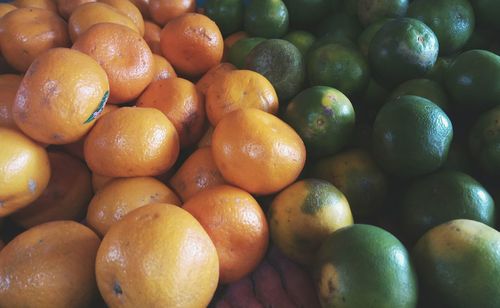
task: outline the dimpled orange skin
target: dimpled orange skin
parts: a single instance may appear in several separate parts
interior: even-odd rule
[[[131,1],[127,0],[99,0],[100,3],[104,3],[114,7],[123,14],[130,18],[136,26],[139,31],[139,34],[143,37],[145,30],[144,20],[140,11]]]
[[[196,88],[205,96],[209,87],[213,84],[219,83],[222,77],[229,72],[234,70],[237,68],[233,64],[225,62],[217,65],[213,67],[208,71],[198,80],[196,84]]]
[[[57,13],[57,8],[56,3],[52,0],[14,0],[11,4],[19,8],[38,8],[51,11]]]
[[[258,73],[248,70],[233,70],[223,75],[217,82],[212,84],[208,89],[206,95],[206,106],[207,116],[211,124],[215,126],[222,118],[232,111],[243,108],[254,108],[262,110],[276,115],[279,106],[277,94],[271,83],[263,76]]]
[[[9,12],[14,10],[18,9],[17,7],[11,4],[7,3],[0,3],[0,18],[2,17]]]
[[[179,138],[174,126],[168,118],[159,110],[152,108],[122,107],[117,110],[107,114],[100,118],[95,127],[91,131],[85,141],[84,148],[85,159],[90,169],[97,174],[113,177],[154,176],[166,172],[175,162],[179,153]]]
[[[194,144],[199,140],[204,132],[205,124],[205,111],[204,98],[197,90],[193,83],[183,78],[174,77],[153,82],[148,87],[141,95],[137,101],[137,107],[148,107],[155,108],[162,111],[173,123],[179,135],[181,149]]]
[[[189,13],[173,19],[162,29],[160,43],[162,53],[165,57],[173,66],[177,73],[192,77],[196,77],[200,76],[221,62],[223,50],[223,40],[221,32],[215,23],[207,17],[203,15],[195,13]]]
[[[207,233],[196,219],[186,211],[174,205],[157,203],[144,206],[131,212],[121,221],[112,226],[104,238],[98,252],[96,262],[96,276],[99,289],[107,305],[111,307],[176,307],[191,308],[206,307],[212,298],[217,287],[219,275],[219,263],[215,247]]]
[[[161,28],[156,24],[150,21],[145,21],[144,24],[144,28],[145,28],[143,37],[149,46],[153,54],[162,55],[160,47],[160,38]]]
[[[194,12],[196,7],[196,0],[149,0],[149,12],[152,19],[154,21],[158,24],[163,26],[173,19],[184,14]]]
[[[62,17],[66,20],[68,20],[71,15],[76,8],[82,4],[92,2],[96,2],[96,0],[56,0],[56,3],[59,14]]]
[[[93,231],[81,224],[71,221],[56,221],[34,227],[14,238],[2,251],[0,257],[0,307],[91,307],[93,301],[97,296],[97,289],[95,279],[95,258],[100,242],[98,237]]]
[[[38,8],[23,8],[12,11],[8,13],[0,19],[0,42],[1,52],[8,64],[20,72],[25,72],[37,56],[50,49],[56,47],[68,47],[70,44],[66,22],[54,12]]]
[[[128,17],[112,6],[105,3],[95,2],[91,2],[82,4],[75,8],[75,9],[69,18],[68,23],[69,34],[72,42],[75,42],[79,36],[85,32],[94,25],[100,23],[113,23],[122,25],[127,27],[139,34],[140,32],[134,22]]]
[[[253,109],[239,109],[224,117],[215,128],[212,137],[212,151],[215,163],[226,181],[255,195],[267,195],[278,191],[295,181],[304,167],[306,156],[305,146],[298,134],[287,124],[275,116],[260,110]]]
[[[112,225],[121,220],[127,214],[133,210],[142,206],[153,203],[167,203],[180,206],[181,202],[175,193],[163,183],[156,179],[151,177],[136,177],[134,178],[122,178],[113,180],[100,190],[92,199],[89,205],[87,215],[87,222],[90,227],[98,233],[101,237],[104,236]]]
[[[204,147],[198,149],[191,154],[172,177],[171,177],[169,182],[171,186],[178,194],[181,198],[184,203],[199,192],[215,186],[221,185],[226,183],[219,171],[213,159],[211,147]]]
[[[15,100],[16,94],[20,84],[22,80],[22,76],[11,74],[0,75],[0,127],[7,127],[14,128],[16,127],[15,123],[13,119],[12,110],[12,106]]]
[[[87,54],[98,62],[106,72],[109,79],[110,89],[109,104],[116,104],[130,101],[138,97],[141,93],[152,81],[154,72],[154,63],[153,56],[148,45],[140,35],[126,27],[121,25],[110,23],[101,23],[93,26],[80,36],[74,44],[72,48],[78,50]]]
[[[94,124],[103,103],[106,99],[109,92],[109,83],[105,72],[95,60],[81,52],[65,48],[54,48],[39,56],[28,69],[21,83],[12,109],[15,123],[26,134],[37,141],[49,144],[62,144],[75,142],[86,134]]]
[[[12,214],[10,218],[19,225],[27,229],[36,225],[51,221],[62,220],[72,220],[79,221],[84,218],[87,207],[92,196],[91,177],[90,172],[84,163],[77,159],[63,152],[49,152],[48,154],[51,167],[51,177],[47,187],[39,198],[29,205]]]
[[[263,258],[267,250],[269,239],[269,231],[266,217],[257,201],[248,193],[238,188],[226,185],[222,185],[205,190],[197,194],[184,204],[183,208],[189,212],[201,223],[214,243],[219,257],[220,277],[220,282],[227,283],[239,280],[254,270]]]
[[[178,77],[175,71],[169,62],[162,56],[155,54],[153,54],[154,66],[154,74],[153,81],[155,81],[174,77]]]
[[[50,165],[46,150],[42,147],[34,142],[19,131],[0,127],[0,138],[1,142],[0,151],[0,188],[0,217],[4,217],[21,208],[26,206],[38,198],[42,193],[48,184],[51,172]]]

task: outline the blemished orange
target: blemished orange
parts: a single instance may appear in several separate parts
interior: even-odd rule
[[[92,172],[105,176],[114,177],[154,176],[166,172],[175,162],[179,154],[179,139],[175,128],[171,121],[160,111],[154,108],[122,107],[101,117],[89,134],[85,141],[84,148],[85,159]]]
[[[55,13],[58,13],[56,3],[52,0],[15,0],[9,3],[19,8],[37,8],[51,11]]]
[[[164,113],[174,125],[179,135],[181,149],[195,144],[199,140],[204,132],[205,124],[205,111],[204,98],[198,91],[193,83],[185,79],[176,77],[156,81],[150,84],[137,100],[137,107],[149,107],[158,109]]]
[[[0,138],[2,145],[0,148],[0,188],[0,217],[4,217],[29,204],[38,198],[42,193],[46,187],[49,181],[51,171],[48,156],[46,150],[23,134],[16,130],[0,127]]]
[[[139,31],[139,35],[143,36],[145,32],[145,26],[143,17],[140,11],[131,1],[127,0],[99,0],[100,3],[104,3],[109,5],[115,8],[123,14],[130,18],[136,26]]]
[[[246,108],[255,108],[273,114],[277,113],[279,106],[278,98],[275,90],[271,83],[263,76],[256,72],[248,70],[233,70],[225,74],[208,88],[206,95],[206,106],[207,116],[211,124],[215,126],[221,119],[234,110]]]
[[[98,296],[98,292],[95,279],[95,258],[100,241],[97,235],[87,227],[74,221],[57,221],[39,225],[20,234],[7,244],[0,254],[0,307],[92,307],[93,300]]]
[[[194,217],[186,211],[175,205],[157,203],[141,207],[131,212],[120,221],[112,226],[102,241],[97,254],[96,265],[97,285],[108,307],[207,307],[216,290],[219,276],[219,263],[216,249],[208,234]]]
[[[70,43],[66,22],[55,12],[39,8],[21,8],[8,13],[0,19],[0,46],[1,52],[8,64],[20,72],[25,72],[37,56],[50,49],[57,47],[69,47]]]
[[[236,110],[222,119],[215,128],[212,137],[212,151],[215,163],[226,181],[255,195],[265,195],[277,192],[295,181],[304,167],[306,156],[305,146],[299,135],[287,124],[277,117],[273,115],[257,109],[250,108]]]
[[[140,32],[134,22],[127,16],[112,6],[105,3],[97,2],[90,2],[88,3],[84,3],[75,8],[68,20],[68,24],[69,34],[72,42],[75,42],[79,36],[85,32],[91,27],[96,24],[103,23],[113,23],[122,25],[127,27],[139,34]]]
[[[0,3],[0,18],[2,17],[9,12],[15,10],[19,8],[11,4],[7,3]]]
[[[10,219],[19,225],[27,229],[40,224],[52,221],[61,220],[73,220],[78,221],[82,220],[85,216],[88,204],[92,197],[91,176],[90,172],[84,163],[78,159],[63,152],[49,152],[48,154],[51,170],[51,176],[48,184],[41,196],[32,203],[16,212],[11,215]]]
[[[79,51],[66,48],[53,48],[37,57],[26,73],[19,87],[12,110],[15,123],[22,131],[35,140],[48,144],[62,144],[74,142],[81,138],[88,132],[103,109],[109,94],[109,85],[106,73],[98,63],[89,56]]]
[[[232,186],[222,185],[205,190],[195,195],[184,204],[183,208],[192,214],[201,224],[205,229],[214,243],[219,257],[220,282],[227,283],[239,280],[254,270],[263,258],[267,250],[269,239],[269,231],[266,217],[259,204],[250,194],[243,190]]]
[[[213,67],[208,71],[198,80],[196,84],[196,88],[205,96],[209,87],[213,84],[219,83],[222,77],[229,72],[234,70],[237,68],[232,64],[227,62],[223,62]]]
[[[96,2],[96,0],[56,0],[56,3],[59,14],[62,17],[66,20],[68,20],[71,15],[76,8],[81,5],[85,3],[94,2]]]
[[[184,203],[196,194],[209,188],[224,184],[226,183],[221,174],[218,170],[213,159],[211,147],[203,147],[194,151],[183,163],[176,172],[170,179],[169,183],[181,198]]]
[[[162,53],[165,57],[173,66],[177,73],[192,77],[199,77],[210,69],[221,62],[223,50],[223,40],[221,32],[215,23],[207,17],[203,15],[195,13],[188,13],[176,18],[168,23],[162,30],[160,34],[160,44]]]
[[[228,36],[224,39],[224,46],[223,61],[227,61],[228,54],[229,50],[235,43],[241,39],[249,37],[247,33],[243,31],[238,31],[240,32],[236,32]]]
[[[162,56],[157,54],[153,54],[154,66],[153,81],[155,81],[170,78],[177,77],[177,75],[171,64]]]
[[[12,106],[15,100],[16,94],[22,79],[22,77],[18,75],[12,74],[5,74],[0,76],[0,127],[7,127],[14,128],[16,127],[15,123],[13,119],[12,110]]]
[[[109,80],[110,92],[108,104],[117,104],[127,102],[137,98],[153,79],[154,69],[154,65],[153,56],[149,47],[140,35],[126,27],[118,24],[110,23],[102,23],[94,25],[90,28],[77,39],[72,48],[87,54],[98,62],[106,72]]]
[[[149,0],[149,12],[152,20],[158,24],[163,26],[175,18],[185,14],[194,12],[196,7],[196,0]]]
[[[202,137],[199,141],[197,145],[198,148],[206,147],[210,147],[211,145],[211,140],[214,128],[214,127],[210,125],[207,129]]]
[[[124,216],[135,209],[151,203],[166,203],[176,205],[182,204],[174,191],[158,180],[152,177],[134,177],[132,178],[122,178],[114,179],[104,187],[98,191],[89,204],[87,215],[87,224],[102,237],[106,234],[112,225],[123,219]]]
[[[144,28],[145,28],[143,37],[146,42],[149,46],[153,54],[162,55],[160,45],[160,38],[161,28],[156,24],[150,21],[145,20],[144,24]]]
[[[95,193],[104,187],[108,184],[113,180],[116,178],[101,175],[94,173],[92,173],[91,182],[92,180],[92,186],[94,193]]]

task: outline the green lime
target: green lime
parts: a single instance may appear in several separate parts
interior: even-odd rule
[[[245,66],[245,60],[247,56],[255,46],[265,41],[267,39],[256,37],[252,37],[250,38],[244,38],[239,40],[230,47],[228,54],[228,58],[229,62],[236,66],[239,69],[243,69]]]
[[[305,57],[307,53],[316,40],[315,36],[311,33],[306,31],[296,30],[290,32],[282,38],[288,41],[297,47],[303,56]]]
[[[355,17],[342,12],[332,14],[323,19],[317,28],[316,33],[319,38],[326,35],[333,37],[340,38],[344,38],[355,42],[357,38],[362,31],[362,27],[356,17]]]
[[[358,0],[357,7],[357,11],[359,19],[363,25],[367,26],[368,25],[386,18],[394,18],[401,17],[405,16],[408,9],[409,1],[407,0]]]
[[[399,96],[408,95],[413,95],[423,97],[431,101],[437,105],[444,110],[448,110],[448,100],[447,95],[444,89],[438,82],[428,79],[421,78],[423,79],[415,79],[409,80],[401,84],[396,88],[392,92],[389,98],[391,99],[395,98]]]
[[[479,116],[471,130],[469,136],[469,145],[470,153],[482,170],[489,174],[500,175],[500,105]]]
[[[346,96],[334,88],[322,86],[315,86],[304,90],[291,100],[286,109],[284,117],[285,121],[294,128],[301,137],[305,144],[309,154],[315,157],[329,155],[336,153],[347,143],[352,135],[355,124],[355,113],[352,104]]]
[[[220,30],[223,35],[226,36],[237,31],[241,29],[243,25],[243,21],[244,5],[242,0],[207,0],[204,7],[205,9],[205,14],[216,23]]]
[[[365,57],[369,56],[368,55],[369,47],[372,40],[375,35],[389,19],[382,19],[367,26],[358,37],[358,38],[357,42],[360,50]]]
[[[315,23],[322,18],[327,14],[329,10],[330,0],[283,0],[289,12],[290,24],[294,27],[299,29],[303,29]]]
[[[453,60],[452,58],[440,57],[438,57],[433,67],[426,73],[424,77],[435,81],[443,85],[444,85],[445,74],[447,69],[448,69],[451,64]]]
[[[375,157],[382,168],[391,174],[403,177],[409,177],[421,175],[437,170],[446,160],[453,134],[452,123],[444,111],[435,104],[424,98],[416,96],[401,96],[386,103],[380,110],[375,120],[372,140]]]
[[[244,30],[251,36],[269,38],[279,38],[283,36],[287,33],[289,24],[289,16],[287,8],[282,0],[251,0],[245,9],[244,22]]]

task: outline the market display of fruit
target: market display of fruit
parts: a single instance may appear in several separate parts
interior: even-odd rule
[[[16,0],[0,3],[0,308],[146,307],[283,308],[500,308],[500,238],[497,207],[500,195],[500,0]]]

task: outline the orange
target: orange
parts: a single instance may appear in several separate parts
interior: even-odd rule
[[[128,214],[119,222],[112,226],[102,241],[97,254],[96,271],[97,283],[101,294],[109,307],[206,307],[215,293],[219,276],[219,263],[216,249],[209,236],[197,220],[185,210],[174,205],[157,203],[141,207]]]
[[[84,148],[85,159],[90,169],[95,173],[111,177],[153,176],[166,172],[175,162],[179,153],[179,138],[174,126],[166,116],[159,110],[152,108],[122,107],[103,116],[91,131],[85,141]]]
[[[160,37],[161,29],[159,26],[154,23],[150,21],[145,21],[144,24],[144,33],[143,37],[146,42],[150,48],[153,54],[162,55],[161,53],[160,42]]]
[[[14,0],[11,4],[19,8],[37,8],[46,10],[51,11],[55,13],[57,13],[57,8],[56,3],[52,0]]]
[[[239,109],[224,117],[215,128],[212,137],[212,151],[215,163],[226,181],[253,194],[262,195],[270,194],[278,191],[295,181],[304,167],[306,155],[304,143],[296,132],[284,122],[275,116],[260,110],[253,109]]]
[[[110,89],[109,103],[116,104],[130,101],[138,97],[153,79],[154,69],[154,63],[152,54],[147,44],[140,35],[124,26],[112,23],[102,23],[94,25],[90,28],[76,40],[72,48],[88,54],[100,64],[106,72],[109,79]]]
[[[124,216],[135,209],[151,203],[167,203],[180,206],[181,202],[175,193],[163,183],[156,179],[151,177],[134,177],[132,178],[121,178],[112,180],[104,187],[97,192],[90,202],[87,214],[87,222],[89,226],[97,232],[100,236],[104,236],[112,225],[123,219]]]
[[[15,10],[19,8],[11,4],[7,3],[0,3],[0,18],[2,17],[9,12]]]
[[[78,51],[65,48],[54,48],[39,56],[28,69],[21,83],[12,108],[15,124],[29,136],[38,141],[49,144],[64,144],[76,141],[85,135],[93,125],[104,107],[109,93],[109,85],[106,73],[94,59]]]
[[[90,2],[82,4],[75,8],[68,21],[69,34],[72,42],[75,42],[79,36],[85,32],[91,27],[96,24],[103,23],[113,23],[125,26],[138,33],[140,33],[140,31],[132,20],[127,16],[112,6],[105,3],[95,2]]]
[[[175,77],[177,77],[177,75],[175,71],[171,65],[164,57],[157,54],[153,54],[154,66],[153,81]]]
[[[222,185],[205,190],[197,194],[184,204],[183,208],[192,214],[201,224],[205,229],[214,243],[219,257],[220,282],[227,283],[239,280],[254,270],[263,258],[267,250],[269,239],[269,233],[267,221],[265,215],[257,201],[248,193],[238,188],[226,185]]]
[[[56,221],[34,227],[17,236],[0,253],[0,307],[91,307],[92,302],[98,295],[95,279],[95,258],[100,241],[96,234],[86,227],[76,222],[70,221]]]
[[[130,0],[140,11],[144,19],[152,19],[150,18],[149,9],[149,0]]]
[[[207,116],[212,125],[216,125],[223,117],[234,110],[246,108],[254,108],[262,110],[276,115],[279,106],[277,94],[271,83],[263,76],[256,72],[248,70],[234,70],[225,74],[215,83],[208,88],[206,95],[206,106]]]
[[[3,241],[0,239],[0,252],[4,247],[5,245]]]
[[[211,146],[211,140],[214,128],[213,126],[209,126],[205,133],[199,141],[197,145],[198,147],[199,148],[204,147]]]
[[[71,15],[76,8],[82,4],[90,2],[96,2],[96,0],[55,0],[59,14],[62,17],[66,20],[68,20]]]
[[[115,8],[123,14],[130,18],[133,22],[139,31],[139,35],[143,36],[145,32],[145,27],[144,20],[140,11],[131,1],[127,0],[99,0],[100,3],[104,3],[109,5]]]
[[[23,8],[12,11],[8,13],[0,19],[0,46],[1,52],[6,60],[12,67],[21,72],[25,72],[37,56],[50,49],[56,47],[68,47],[70,43],[67,28],[66,22],[54,12],[39,8]]]
[[[193,77],[197,77],[202,75],[215,65],[219,64],[222,58],[223,48],[223,39],[220,31],[216,24],[206,16],[195,13],[190,13],[181,16],[169,22],[161,31],[160,43],[162,53],[173,66],[177,73]]]
[[[14,128],[16,127],[15,123],[13,119],[12,110],[12,106],[15,100],[16,94],[22,79],[22,77],[18,75],[10,74],[6,74],[4,75],[0,75],[0,127],[7,127]]]
[[[211,85],[219,82],[222,77],[229,72],[234,70],[237,68],[233,64],[224,62],[217,65],[213,67],[208,71],[198,80],[196,84],[196,88],[204,95],[206,95],[208,89]]]
[[[249,37],[247,33],[243,31],[239,31],[232,34],[228,36],[224,39],[224,44],[223,61],[227,61],[228,54],[229,50],[235,43],[241,39]]]
[[[94,192],[96,192],[108,184],[113,180],[116,178],[105,176],[104,176],[94,173],[92,173],[92,187]]]
[[[164,113],[174,125],[179,135],[181,149],[194,144],[199,140],[204,132],[205,116],[205,109],[203,96],[197,90],[193,83],[185,79],[173,77],[167,79],[159,80],[151,83],[137,101],[137,107],[150,107],[158,109]]]
[[[184,162],[174,175],[171,177],[169,182],[171,186],[178,194],[181,198],[183,202],[185,202],[198,193],[212,187],[225,184],[224,180],[213,160],[212,151],[210,147],[204,147],[198,149],[191,154]]]
[[[149,12],[153,21],[162,26],[163,26],[175,18],[185,14],[194,12],[196,7],[196,0],[149,0]]]
[[[27,229],[40,224],[47,222],[59,220],[74,220],[79,221],[83,219],[89,202],[92,197],[91,176],[87,166],[79,160],[63,152],[49,152],[48,154],[51,170],[51,176],[48,185],[39,198],[29,205],[14,213],[10,218],[19,225]]]
[[[50,165],[46,150],[20,132],[10,129],[0,127],[0,138],[1,142],[0,151],[0,217],[4,217],[36,200],[42,193],[48,184],[50,176]]]

